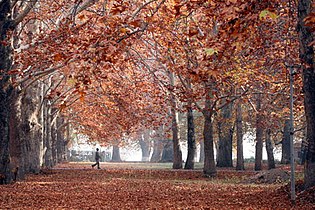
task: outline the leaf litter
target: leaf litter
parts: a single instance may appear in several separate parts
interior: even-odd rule
[[[301,182],[297,182],[297,202],[293,206],[290,201],[290,183],[264,184],[248,184],[241,181],[252,176],[256,173],[251,171],[238,172],[233,170],[224,170],[218,169],[218,176],[214,178],[205,178],[201,170],[142,169],[118,168],[107,166],[105,171],[88,168],[83,165],[64,164],[54,169],[41,171],[42,173],[27,176],[26,180],[17,182],[11,185],[0,185],[0,209],[304,209],[315,209],[315,189],[304,190]]]

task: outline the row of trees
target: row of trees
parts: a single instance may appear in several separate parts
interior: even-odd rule
[[[280,138],[279,131],[285,127],[288,114],[288,75],[287,65],[300,64],[300,68],[295,76],[295,102],[296,126],[302,130],[306,120],[308,149],[306,160],[305,181],[307,187],[315,185],[314,166],[315,157],[313,116],[314,92],[313,5],[311,0],[289,1],[244,1],[240,0],[218,1],[110,1],[82,0],[53,2],[47,1],[19,1],[1,0],[0,5],[0,68],[1,72],[0,89],[0,173],[5,175],[6,183],[11,181],[10,171],[18,165],[21,170],[20,174],[36,171],[41,167],[51,167],[62,158],[67,140],[67,125],[71,124],[73,129],[89,136],[90,140],[97,140],[105,144],[110,144],[145,129],[153,129],[157,133],[170,134],[173,141],[173,169],[182,168],[182,154],[179,144],[178,113],[187,113],[187,127],[188,155],[185,168],[193,168],[196,133],[202,133],[204,149],[204,173],[210,176],[216,176],[216,166],[232,166],[232,145],[233,131],[236,130],[238,153],[237,169],[242,169],[242,144],[244,128],[253,128],[256,138],[255,170],[261,170],[263,138],[268,150],[268,159],[272,159],[272,139]],[[193,111],[198,110],[203,119],[203,130],[197,132]],[[217,164],[214,157],[214,137],[218,136]],[[300,48],[299,58],[296,52]],[[298,34],[294,29],[297,25]]]

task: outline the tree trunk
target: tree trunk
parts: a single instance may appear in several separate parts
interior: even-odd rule
[[[140,146],[142,154],[142,161],[149,161],[150,159],[150,150],[151,152],[150,139],[149,130],[145,130],[143,134],[141,134],[139,141]]]
[[[218,126],[219,138],[217,156],[217,166],[220,167],[233,167],[232,150],[233,129],[232,116],[232,107],[233,107],[232,103],[229,103],[221,109],[221,118],[219,121]]]
[[[257,112],[258,110],[256,117],[256,138],[255,157],[255,171],[262,170],[262,160],[263,142],[263,126],[261,111],[261,94],[258,94],[257,103]]]
[[[305,164],[308,147],[307,136],[307,128],[305,128],[303,134],[304,134],[303,137],[301,145],[300,156],[300,164],[303,165]]]
[[[51,131],[51,138],[52,144],[51,142],[52,150],[52,156],[53,166],[55,166],[56,165],[58,161],[57,144],[57,120],[54,120],[56,114],[54,113],[57,111],[56,108],[52,108],[52,115],[50,123]]]
[[[11,24],[10,13],[11,9],[10,0],[2,0],[0,3],[0,65],[0,70],[3,76],[0,77],[0,175],[3,175],[5,178],[4,183],[10,183],[12,179],[11,179],[9,163],[10,163],[9,146],[10,137],[9,136],[9,123],[10,109],[11,93],[13,89],[12,85],[9,82],[9,77],[6,73],[11,69],[12,62],[11,57],[11,51],[10,42],[7,44],[2,44],[8,42],[7,37],[7,33],[9,32],[10,22]]]
[[[184,169],[194,169],[194,160],[196,152],[196,147],[194,121],[193,111],[191,107],[191,103],[190,101],[189,106],[187,113],[187,146],[188,150],[187,157]]]
[[[204,157],[204,152],[205,154],[204,149],[204,141],[200,141],[199,144],[200,144],[200,148],[199,155],[200,153],[199,162],[202,163],[203,163],[205,158]]]
[[[271,129],[266,129],[266,149],[268,160],[268,169],[273,169],[275,168],[275,164],[273,150],[273,146],[271,140]]]
[[[244,164],[243,147],[243,127],[242,110],[241,103],[239,103],[237,104],[236,117],[236,126],[237,144],[237,157],[236,170],[245,170]]]
[[[180,146],[179,137],[178,119],[178,115],[176,111],[177,106],[176,99],[173,93],[171,93],[171,106],[172,128],[173,149],[174,154],[173,159],[173,169],[180,169],[183,167],[182,162],[182,154]],[[175,83],[173,73],[170,72],[169,75],[170,79],[170,83],[173,87]]]
[[[174,155],[173,142],[171,139],[166,139],[168,140],[163,140],[163,150],[161,160],[158,162],[173,162]]]
[[[159,162],[161,160],[163,149],[163,144],[162,139],[164,139],[164,134],[163,136],[164,131],[164,127],[162,125],[156,132],[156,134],[154,138],[153,145],[153,153],[151,157],[150,162]]]
[[[210,88],[207,88],[207,92],[205,104],[205,107],[203,111],[204,119],[205,117],[203,136],[204,134],[204,156],[205,158],[203,171],[205,175],[210,176],[216,176],[216,167],[214,157],[213,133],[213,129],[212,114],[211,107]]]
[[[40,160],[39,158],[40,163],[40,167],[44,167],[45,163],[45,151],[46,153],[45,145],[45,141],[46,135],[45,131],[46,127],[45,125],[46,119],[45,115],[46,111],[46,104],[47,102],[45,98],[46,94],[46,85],[43,83],[41,83],[40,89],[39,91],[40,99],[42,106],[40,107],[39,118],[39,122],[41,126],[41,138],[39,144],[40,152],[39,150],[40,156]]]
[[[153,152],[151,157],[150,162],[159,162],[161,159],[163,148],[162,140],[160,139],[154,138],[153,147]]]
[[[45,129],[44,136],[44,167],[48,168],[52,168],[54,165],[53,161],[52,146],[52,137],[51,132],[52,134],[51,120],[52,118],[51,113],[52,115],[51,108],[51,103],[49,100],[45,102],[43,108],[45,110],[44,113],[44,131]]]
[[[290,123],[289,119],[286,119],[285,121],[283,134],[283,138],[281,144],[282,142],[282,151],[281,164],[289,164],[290,162]]]
[[[17,93],[17,91],[14,91],[14,94],[11,95],[12,102],[15,101],[11,105],[10,119],[9,124],[9,128],[10,138],[9,142],[10,164],[10,170],[11,172],[13,168],[14,169],[18,172],[15,177],[13,177],[14,180],[19,177],[20,178],[24,178],[25,171],[24,170],[25,161],[24,140],[23,136],[28,136],[29,130],[30,130],[24,119],[25,116],[22,116],[22,96]]]
[[[307,133],[308,147],[305,166],[305,187],[308,188],[315,186],[315,119],[315,79],[314,48],[314,44],[310,44],[314,41],[314,35],[309,27],[315,25],[306,25],[304,21],[307,16],[312,12],[314,12],[314,8],[312,8],[313,0],[299,0],[298,5],[298,29],[300,45],[300,58],[302,66],[303,74],[303,79],[304,101],[305,111],[307,126]]]
[[[42,132],[40,123],[40,117],[39,112],[41,103],[40,98],[40,88],[41,82],[35,82],[33,86],[29,87],[26,91],[27,95],[24,98],[22,103],[25,115],[25,122],[27,122],[30,129],[30,131],[26,137],[25,135],[25,142],[27,142],[26,148],[27,148],[26,152],[27,160],[28,158],[26,172],[38,173],[40,169],[40,160],[42,159],[40,151],[42,149],[41,144],[42,136]]]
[[[60,163],[66,160],[66,156],[65,141],[65,122],[63,117],[61,115],[57,120],[57,144],[56,142],[57,150],[57,162]]]
[[[65,145],[66,155],[66,159],[69,160],[70,158],[70,150],[68,149],[68,145],[72,140],[71,136],[70,127],[69,119],[67,119],[66,128],[66,132],[65,130],[66,134],[65,133],[66,137]]]
[[[10,155],[12,156],[11,167],[12,169],[18,167],[17,174],[19,178],[23,179],[25,174],[30,172],[35,173],[39,172],[40,166],[40,149],[39,144],[41,136],[41,131],[40,126],[38,122],[38,114],[40,103],[41,105],[38,95],[38,88],[39,83],[35,82],[34,84],[26,89],[20,94],[15,96],[15,102],[12,108],[10,124]]]
[[[113,145],[112,161],[113,162],[120,162],[122,161],[120,155],[120,149],[118,145]]]

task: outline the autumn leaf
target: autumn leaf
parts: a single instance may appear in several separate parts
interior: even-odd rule
[[[0,199],[0,206],[4,209],[56,209],[181,209],[206,209],[210,207],[214,209],[276,209],[286,209],[291,206],[289,197],[290,183],[264,184],[255,183],[258,174],[247,165],[248,170],[238,171],[230,169],[219,169],[217,178],[206,178],[200,170],[172,170],[169,163],[132,163],[124,162],[118,163],[100,162],[101,169],[91,169],[91,162],[77,162],[75,163],[60,163],[52,169],[41,169],[38,174],[30,174],[25,181],[19,181],[11,185],[0,185],[1,194]],[[301,182],[297,182],[296,189],[298,196],[294,209],[314,209],[314,188],[304,192]],[[279,166],[280,170],[289,171],[290,169],[287,165]],[[297,173],[301,172],[303,166],[297,164]]]
[[[63,58],[63,56],[59,53],[58,53],[54,55],[54,61],[61,61]]]
[[[126,33],[129,32],[129,29],[125,28],[120,28],[120,32],[122,33]]]
[[[198,34],[199,33],[197,29],[193,28],[190,28],[189,31],[189,36],[191,37]]]
[[[63,103],[59,105],[59,109],[62,111],[66,109],[67,107],[66,103]]]
[[[269,17],[274,20],[278,18],[279,17],[275,14],[277,13],[271,12],[270,11],[266,9],[262,11],[261,11],[259,15],[259,18],[262,19],[267,19],[265,18]]]
[[[139,19],[138,20],[134,20],[129,23],[129,25],[130,25],[136,28],[141,26],[142,21]]]
[[[210,56],[215,54],[219,52],[215,49],[213,48],[206,48],[205,51],[207,55],[211,55]]]
[[[175,17],[179,16],[180,14],[180,8],[183,6],[179,4],[178,4],[174,6],[175,12]]]
[[[86,15],[82,14],[78,16],[78,18],[81,22],[82,21],[86,19]]]
[[[71,85],[75,85],[77,82],[77,80],[73,78],[68,78],[67,81],[68,84]]]

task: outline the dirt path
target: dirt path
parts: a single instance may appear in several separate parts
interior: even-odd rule
[[[137,169],[137,167],[125,169],[109,164],[105,165],[106,169],[96,170],[92,170],[88,165],[68,164],[66,165],[60,165],[55,169],[47,171],[38,175],[34,175],[28,176],[26,180],[21,182],[17,182],[11,185],[0,185],[0,209],[291,209],[292,207],[289,201],[286,193],[281,190],[281,185],[267,185],[239,184],[240,180],[252,175],[253,172],[246,172],[240,173],[233,171],[218,171],[218,178],[214,179],[205,178],[200,170],[194,171],[158,169]],[[292,209],[315,209],[315,203],[300,203]]]

